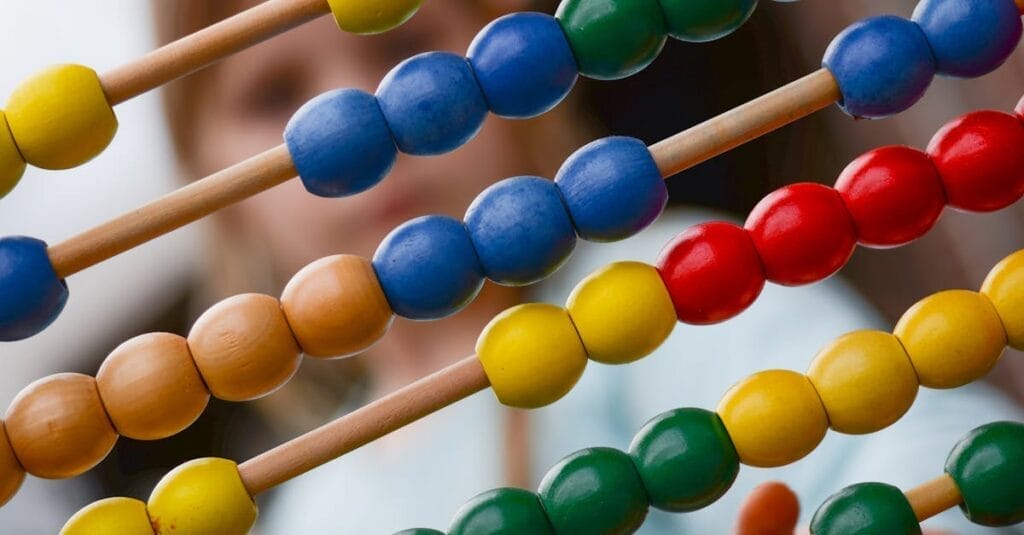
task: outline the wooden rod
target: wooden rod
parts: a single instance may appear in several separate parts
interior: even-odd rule
[[[284,144],[188,185],[123,215],[48,248],[51,263],[59,277],[64,278],[237,202],[288,180],[297,175],[287,148]]]
[[[110,105],[116,105],[211,64],[227,56],[243,50],[278,34],[330,12],[327,0],[269,0],[201,30],[164,46],[103,74],[100,80]]]
[[[663,177],[667,178],[826,107],[840,100],[841,96],[836,80],[830,72],[824,68],[789,84],[653,145],[649,147]]]
[[[917,520],[921,522],[955,506],[959,505],[962,501],[962,496],[954,480],[947,473],[906,492],[905,494],[915,513]]]
[[[477,356],[471,356],[415,382],[370,404],[253,458],[238,466],[243,483],[253,496],[319,466],[488,387],[489,381]]]

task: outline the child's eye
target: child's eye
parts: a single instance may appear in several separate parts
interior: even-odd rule
[[[245,112],[252,115],[270,119],[284,118],[285,120],[302,105],[306,96],[303,90],[304,84],[304,78],[302,74],[289,70],[269,73],[256,83],[251,85],[242,99],[241,103]]]

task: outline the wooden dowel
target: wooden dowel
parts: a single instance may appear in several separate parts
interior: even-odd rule
[[[243,482],[252,496],[256,495],[319,466],[488,387],[489,382],[481,364],[475,356],[471,356],[403,388],[355,411],[266,452],[239,465],[239,471]]]
[[[101,75],[101,84],[111,105],[116,105],[192,72],[292,28],[330,12],[327,0],[270,0],[166,45]]]
[[[286,145],[281,145],[188,185],[132,211],[50,247],[48,251],[52,265],[59,276],[64,278],[232,204],[290,179],[297,174]]]
[[[908,491],[905,494],[919,522],[923,521],[960,504],[962,500],[961,494],[956,484],[948,474],[944,474],[932,480]]]
[[[837,83],[831,73],[824,68],[763,96],[655,144],[650,149],[663,177],[667,178],[826,107],[842,98]]]

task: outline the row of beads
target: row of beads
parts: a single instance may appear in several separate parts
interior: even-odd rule
[[[1013,525],[1024,521],[1024,424],[1017,422],[994,422],[975,429],[962,438],[950,452],[945,465],[945,472],[954,482],[962,498],[961,509],[973,523],[992,527]],[[850,486],[828,498],[816,512],[811,522],[810,531],[816,535],[842,535],[858,533],[896,533],[921,534],[920,526],[908,498],[896,487],[881,483],[863,483]]]

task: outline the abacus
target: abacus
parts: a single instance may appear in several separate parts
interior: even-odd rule
[[[1024,0],[921,0],[911,19],[883,15],[856,23],[835,38],[817,72],[649,147],[632,138],[608,137],[584,146],[567,160],[553,180],[514,176],[483,191],[461,221],[437,215],[414,219],[393,230],[370,260],[350,255],[328,256],[299,271],[278,298],[253,293],[229,298],[204,313],[186,337],[156,332],[127,341],[110,354],[95,377],[68,373],[43,378],[24,389],[9,407],[0,437],[0,498],[10,499],[27,473],[46,478],[74,477],[100,463],[120,435],[147,440],[167,438],[192,424],[212,396],[234,402],[267,396],[292,376],[302,356],[334,358],[363,352],[386,334],[394,315],[427,321],[454,314],[474,298],[486,278],[509,286],[540,282],[569,259],[578,238],[594,241],[626,240],[656,220],[668,202],[665,178],[835,103],[854,117],[883,118],[914,105],[936,74],[977,77],[1002,65],[1021,38]],[[978,213],[1007,207],[1024,195],[1024,99],[1013,114],[981,110],[953,120],[937,133],[926,150],[883,146],[851,162],[833,187],[810,183],[788,185],[763,198],[743,225],[707,222],[684,231],[666,247],[656,266],[632,261],[611,264],[581,281],[564,307],[537,303],[516,306],[495,317],[478,338],[476,354],[240,465],[225,459],[198,459],[176,468],[159,483],[147,503],[127,498],[104,499],[81,510],[62,529],[65,534],[246,534],[257,518],[253,496],[487,387],[507,406],[533,409],[555,402],[575,386],[589,360],[622,366],[654,352],[679,321],[699,325],[726,321],[752,304],[768,281],[793,286],[821,281],[841,269],[858,245],[893,248],[918,238],[932,227],[945,206]],[[570,92],[578,75],[610,80],[632,75],[654,61],[667,37],[697,42],[723,37],[739,27],[756,8],[756,0],[563,0],[555,16],[521,12],[497,19],[481,31],[465,56],[428,52],[401,63],[385,77],[375,95],[344,89],[323,94],[302,107],[287,126],[281,145],[54,246],[26,237],[0,238],[0,339],[17,340],[39,333],[53,321],[68,298],[65,277],[297,175],[312,194],[332,197],[358,194],[383,181],[399,152],[433,156],[456,149],[476,134],[487,112],[523,120],[549,111]],[[456,514],[448,533],[628,533],[640,528],[650,506],[679,513],[703,508],[727,492],[741,465],[773,468],[798,461],[817,446],[829,429],[848,434],[875,433],[906,413],[920,388],[956,388],[985,376],[1007,345],[1024,350],[1024,250],[995,266],[979,292],[947,290],[911,306],[892,332],[856,331],[839,338],[818,353],[806,373],[766,369],[727,391],[715,411],[686,407],[657,416],[639,432],[628,452],[596,447],[572,454],[551,470],[538,491],[500,489],[478,495]],[[83,66],[67,65],[47,69],[14,91],[0,120],[0,184],[9,192],[29,164],[45,168],[71,168],[101,153],[117,129],[112,106],[330,10],[343,31],[384,32],[414,15],[420,1],[272,0],[102,76]],[[906,493],[877,482],[848,488],[827,501],[812,520],[812,533],[919,532],[919,521],[958,504],[973,522],[995,526],[1024,522],[1024,424],[1000,421],[977,429],[953,450],[944,476]]]

